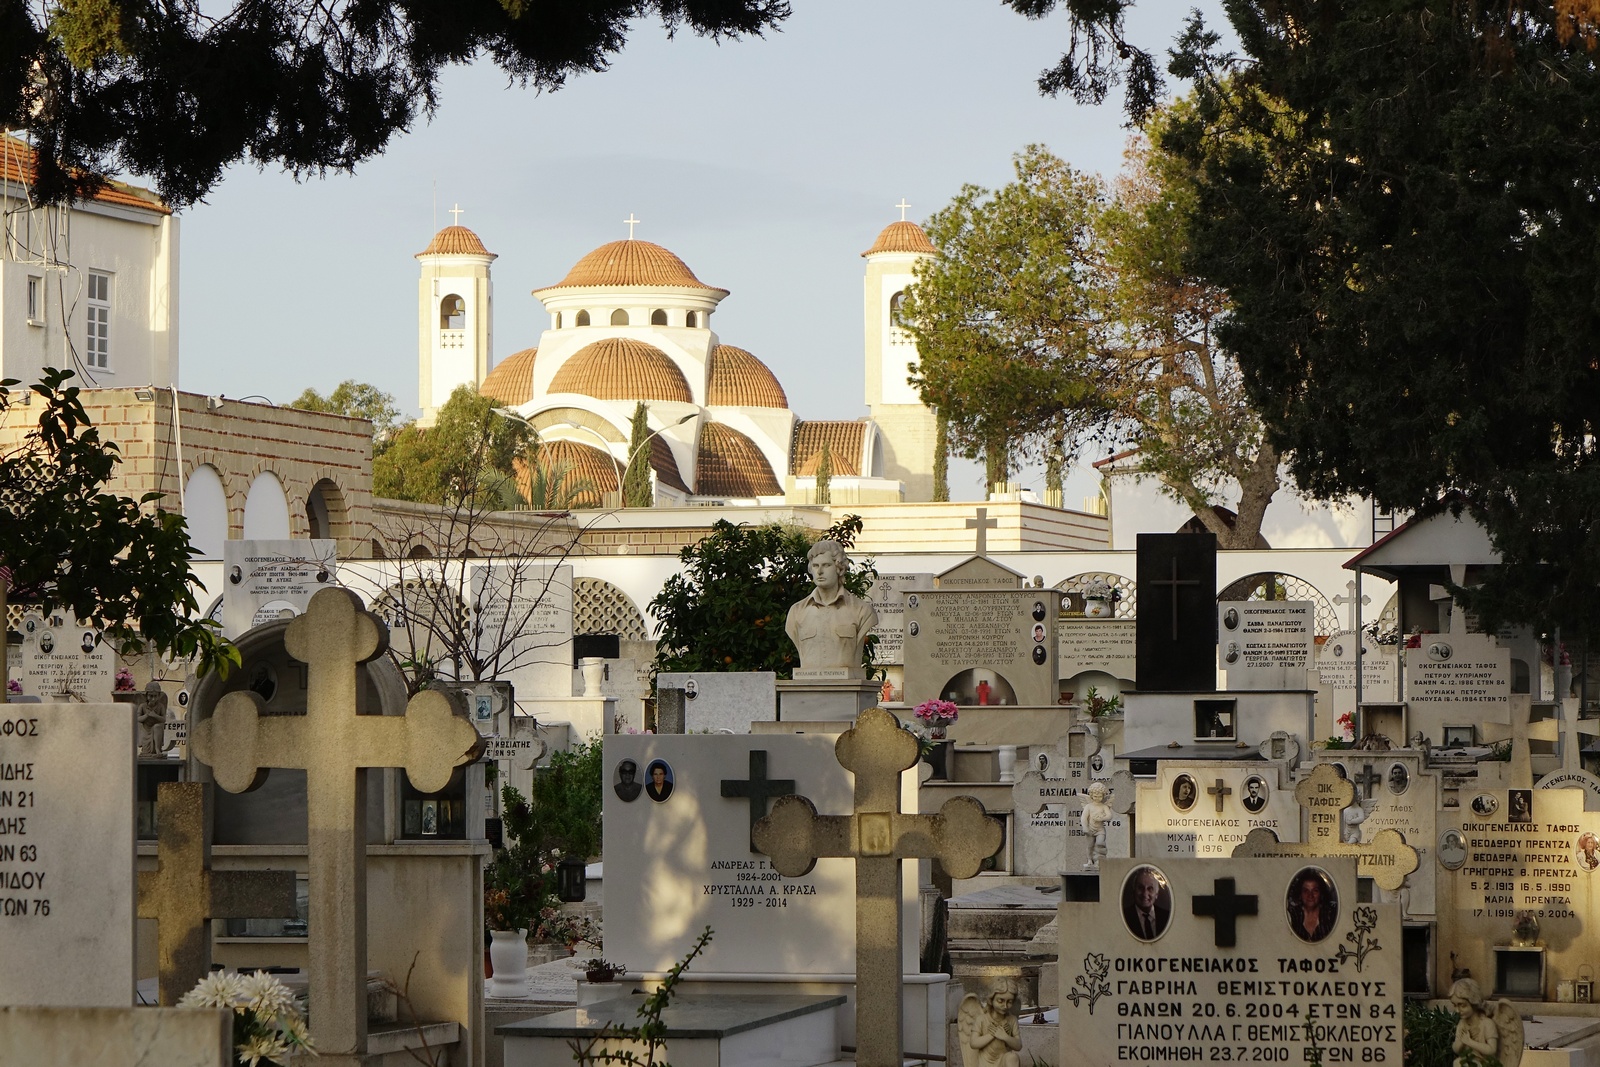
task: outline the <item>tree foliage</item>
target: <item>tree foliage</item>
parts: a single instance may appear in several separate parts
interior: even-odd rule
[[[183,516],[159,509],[157,493],[138,501],[104,491],[122,458],[116,443],[102,439],[83,406],[71,372],[47,368],[31,392],[43,402],[36,426],[19,444],[0,455],[0,564],[7,572],[10,602],[32,605],[47,614],[59,610],[103,631],[104,639],[124,655],[151,648],[167,656],[194,661],[201,673],[239,664],[239,655],[201,615],[194,591],[202,586],[191,570],[190,559],[199,553],[191,547]],[[0,382],[0,412],[10,412],[18,400],[12,392],[17,380]]]
[[[830,538],[849,549],[862,528],[862,520],[853,514],[840,520],[818,537],[799,527],[774,524],[747,527],[719,519],[705,539],[680,551],[681,571],[670,576],[647,610],[658,622],[657,669],[661,671],[774,671],[781,678],[791,678],[798,654],[784,630],[789,607],[811,591],[812,583],[807,570],[807,553],[816,540]],[[866,596],[877,573],[871,563],[852,562],[842,582],[856,596]],[[871,641],[864,650],[864,665],[871,667]]]
[[[1136,140],[1114,190],[1075,170],[1040,146],[1030,146],[1015,158],[1016,181],[993,192],[970,185],[928,222],[929,235],[943,255],[920,264],[904,312],[922,354],[915,382],[924,400],[948,418],[951,441],[963,454],[987,458],[991,483],[1002,480],[1011,454],[1061,464],[1092,436],[1111,448],[1137,449],[1132,464],[1192,510],[1225,547],[1255,548],[1264,511],[1278,486],[1278,454],[1264,440],[1260,420],[1247,402],[1240,373],[1229,353],[1214,344],[1214,324],[1227,308],[1219,291],[1194,277],[1188,265],[1188,208],[1193,196],[1187,169]],[[1230,527],[1212,506],[1226,503],[1240,516]]]
[[[1126,35],[1125,16],[1136,0],[1002,0],[1025,17],[1040,19],[1060,9],[1067,17],[1069,46],[1055,65],[1041,73],[1037,82],[1042,93],[1053,96],[1065,92],[1081,103],[1099,104],[1118,83],[1126,85],[1124,105],[1131,123],[1139,123],[1160,103],[1164,90],[1164,79],[1153,55],[1137,45]]]
[[[438,412],[434,426],[425,429],[412,422],[395,433],[390,444],[373,462],[373,493],[377,497],[454,507],[470,501],[477,508],[513,508],[523,502],[517,486],[519,465],[532,462],[537,449],[537,437],[528,423],[497,414],[494,399],[478,394],[470,385],[458,386]]]
[[[653,504],[650,471],[650,461],[648,411],[643,402],[638,401],[630,425],[628,463],[623,479],[623,507],[649,507]]]
[[[192,0],[65,0],[50,4],[0,0],[0,119],[7,128],[29,128],[40,158],[33,192],[48,203],[84,197],[106,175],[125,171],[150,176],[169,203],[181,206],[201,199],[233,162],[280,166],[298,176],[352,169],[437,106],[439,77],[446,68],[488,56],[518,85],[553,91],[575,74],[605,70],[636,22],[654,15],[668,28],[720,39],[758,35],[775,28],[790,14],[787,0],[566,0],[556,4],[520,0],[332,0],[254,0],[215,4]]]
[[[544,914],[559,907],[557,868],[562,857],[572,855],[587,861],[601,855],[603,843],[602,799],[603,779],[602,745],[596,739],[552,755],[548,766],[536,770],[527,798],[510,785],[502,788],[502,809],[507,847],[497,851],[485,870],[486,899],[497,913],[490,924],[496,929],[537,929]]]
[[[1600,90],[1593,22],[1583,5],[1472,5],[1433,0],[1358,0],[1338,6],[1292,0],[1285,3],[1236,3],[1228,9],[1248,61],[1217,55],[1215,36],[1194,21],[1177,70],[1200,75],[1198,107],[1174,124],[1163,145],[1194,173],[1193,262],[1197,271],[1228,292],[1233,311],[1217,335],[1240,358],[1247,386],[1300,485],[1319,496],[1357,492],[1399,509],[1464,508],[1485,525],[1505,562],[1469,600],[1485,621],[1542,622],[1589,634],[1600,624],[1600,357],[1600,293],[1592,283],[1600,231]]]
[[[373,424],[374,456],[382,453],[400,424],[400,413],[393,395],[369,384],[347,379],[339,383],[325,398],[313,388],[306,388],[288,407],[364,419]]]

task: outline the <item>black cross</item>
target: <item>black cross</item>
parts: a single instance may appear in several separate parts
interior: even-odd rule
[[[1200,586],[1200,579],[1178,579],[1177,559],[1172,557],[1169,561],[1171,569],[1171,579],[1150,579],[1145,584],[1155,586],[1164,586],[1169,587],[1171,595],[1172,611],[1172,640],[1177,641],[1179,637],[1178,630],[1178,616],[1179,612],[1178,603],[1179,586]]]
[[[1197,916],[1213,918],[1215,923],[1214,943],[1215,947],[1234,947],[1236,943],[1236,919],[1240,916],[1253,916],[1258,914],[1258,897],[1254,895],[1237,895],[1235,891],[1235,878],[1214,878],[1213,896],[1193,896],[1192,901],[1192,913]]]
[[[1368,763],[1364,765],[1362,773],[1351,778],[1354,783],[1365,787],[1365,795],[1363,799],[1371,799],[1373,794],[1373,788],[1375,784],[1382,783],[1383,776],[1375,772],[1372,764]]]
[[[763,750],[751,750],[749,754],[749,780],[721,780],[721,797],[726,798],[748,798],[750,813],[749,823],[752,834],[756,823],[767,815],[768,801],[777,797],[795,794],[795,780],[768,780],[767,775],[767,752]],[[752,837],[749,851],[757,853]]]
[[[1232,789],[1226,785],[1223,778],[1217,778],[1215,786],[1207,788],[1207,794],[1216,797],[1216,810],[1219,814],[1224,811],[1224,799],[1233,793]]]

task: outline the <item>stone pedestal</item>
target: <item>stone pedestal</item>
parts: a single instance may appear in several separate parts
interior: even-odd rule
[[[778,695],[778,717],[779,721],[800,720],[854,721],[862,712],[877,705],[881,690],[881,683],[859,677],[797,678],[793,680],[781,680],[776,683]]]

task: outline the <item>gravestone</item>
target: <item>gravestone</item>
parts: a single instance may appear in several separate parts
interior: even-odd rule
[[[1060,903],[1060,1063],[1072,1067],[1103,1067],[1109,1063],[1238,1062],[1297,1064],[1335,1061],[1392,1064],[1402,1063],[1402,955],[1398,908],[1358,903],[1355,870],[1350,860],[1267,859],[1218,864],[1159,856],[1148,859],[1107,860],[1102,870],[1099,901]],[[1151,937],[1142,928],[1138,888],[1155,888],[1152,911],[1157,929]],[[1308,923],[1308,910],[1323,920]]]
[[[1247,601],[1220,601],[1217,606],[1218,656],[1229,690],[1271,690],[1304,689],[1315,641],[1314,605],[1308,601]]]
[[[198,782],[160,783],[157,794],[158,868],[138,873],[138,917],[158,921],[158,1004],[172,1006],[211,971],[211,920],[215,918],[296,918],[296,877],[293,871],[215,871],[211,870],[209,830],[209,784]]]
[[[1047,773],[1029,769],[1013,787],[1014,875],[1055,875],[1082,870],[1090,858],[1090,841],[1083,828],[1081,817],[1087,787],[1098,780],[1111,790],[1110,802],[1116,816],[1107,822],[1107,854],[1115,857],[1130,855],[1131,812],[1136,794],[1135,780],[1124,770],[1117,770],[1113,746],[1099,746],[1073,755],[1068,734],[1058,743],[1056,756],[1047,763]]]
[[[134,724],[132,707],[118,704],[11,705],[0,719],[0,947],[0,1005],[127,1008],[133,1004],[135,985],[135,847]]]
[[[68,622],[64,616],[57,614],[47,617],[30,612],[21,625],[23,636],[12,677],[17,680],[24,694],[49,702],[67,700],[82,703],[104,703],[112,700],[116,659],[113,650],[100,640],[99,632],[91,627]]]
[[[264,699],[256,692],[229,692],[219,701],[214,714],[194,727],[192,743],[196,756],[211,767],[218,786],[235,793],[251,790],[272,767],[306,771],[310,944],[308,972],[312,1017],[324,1063],[358,1063],[367,1047],[366,857],[367,768],[402,767],[419,793],[437,792],[447,786],[454,768],[477,759],[483,749],[481,736],[445,693],[427,689],[410,698],[405,715],[357,715],[357,666],[381,656],[387,646],[387,630],[353,592],[331,587],[314,595],[306,612],[288,624],[283,645],[290,656],[308,666],[305,716],[265,715]]]
[[[1409,712],[1409,729],[1442,740],[1446,726],[1476,726],[1484,722],[1508,723],[1510,714],[1510,653],[1487,634],[1459,633],[1421,635],[1419,647],[1405,649],[1404,696]]]
[[[1322,685],[1332,690],[1334,716],[1355,710],[1357,656],[1361,656],[1361,700],[1365,703],[1388,703],[1398,700],[1399,660],[1395,645],[1377,645],[1363,635],[1358,639],[1356,632],[1347,630],[1332,635],[1316,653],[1315,664]]]
[[[470,569],[471,608],[478,631],[480,656],[500,650],[494,666],[496,676],[514,682],[517,692],[528,698],[553,697],[568,698],[573,695],[573,568],[518,561],[481,562]]]
[[[888,712],[870,708],[834,744],[838,763],[854,775],[854,805],[850,815],[818,815],[812,800],[798,795],[781,797],[754,830],[755,845],[771,858],[773,870],[787,878],[805,877],[824,856],[855,859],[856,973],[856,1062],[864,1067],[902,1067],[903,859],[936,857],[953,878],[971,878],[1003,842],[1003,828],[972,796],[949,798],[935,816],[900,812],[902,773],[918,763],[918,743]]]
[[[337,541],[333,539],[296,539],[292,540],[228,540],[224,542],[223,623],[223,636],[234,639],[256,626],[278,619],[303,614],[316,592],[338,582]]]
[[[996,568],[1000,566],[977,557],[940,576],[938,590],[905,594],[904,702],[911,706],[937,697],[963,705],[1055,706],[1058,696],[1055,628],[1061,594],[1060,590],[1017,587],[1021,576],[1011,571],[1011,585],[980,589],[965,584],[954,589],[946,586],[954,573],[977,580],[988,574],[968,574],[976,568]]]
[[[1057,625],[1059,674],[1062,681],[1067,681],[1086,673],[1103,673],[1129,683],[1136,679],[1137,623],[1132,619],[1102,619],[1078,618],[1061,620]]]
[[[657,675],[657,692],[681,689],[684,699],[685,732],[711,733],[718,732],[749,733],[752,721],[770,722],[776,719],[776,677],[774,672],[662,672]]]
[[[1135,854],[1223,859],[1255,828],[1271,828],[1287,840],[1298,840],[1300,828],[1299,808],[1291,791],[1280,787],[1279,765],[1254,761],[1162,760],[1156,779],[1139,782],[1137,803],[1138,817]]]
[[[903,664],[905,592],[924,592],[933,588],[933,575],[926,573],[879,574],[869,589],[868,597],[878,616],[878,623],[871,632],[878,639],[875,647],[874,662],[879,665]]]
[[[1208,692],[1216,689],[1216,537],[1209,534],[1137,534],[1136,578],[1139,597],[1137,621],[1138,688],[1139,692]]]
[[[1338,751],[1319,753],[1320,760],[1343,766],[1345,778],[1360,783],[1365,819],[1353,829],[1363,843],[1371,843],[1382,830],[1397,830],[1418,853],[1419,865],[1415,873],[1407,878],[1406,918],[1431,917],[1435,912],[1435,895],[1433,851],[1437,835],[1439,800],[1439,774],[1426,770],[1422,754],[1409,752],[1369,753]]]

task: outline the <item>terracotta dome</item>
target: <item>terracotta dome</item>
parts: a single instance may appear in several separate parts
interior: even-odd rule
[[[834,475],[859,475],[866,425],[863,420],[816,420],[800,422],[796,425],[791,444],[790,473],[802,476],[815,475],[824,445],[828,448],[831,468]]]
[[[604,400],[660,400],[692,403],[692,395],[682,372],[666,353],[652,345],[636,340],[612,337],[600,340],[578,350],[561,365],[550,382],[549,393],[576,393]]]
[[[661,286],[693,289],[725,294],[729,291],[703,284],[679,257],[665,248],[650,242],[637,240],[623,240],[606,244],[585,255],[569,272],[563,280],[547,288],[638,286]]]
[[[731,345],[720,345],[712,350],[708,363],[707,404],[718,405],[787,408],[788,404],[784,390],[769,368],[750,352]]]
[[[879,253],[918,253],[938,255],[938,251],[918,224],[904,220],[893,222],[882,230],[871,248],[864,252],[861,256],[869,256]]]
[[[537,348],[527,348],[500,360],[485,378],[479,388],[480,394],[492,398],[504,406],[519,406],[533,397],[533,372]]]
[[[563,472],[555,485],[556,496],[564,496],[567,489],[575,490],[570,500],[564,502],[568,507],[602,507],[604,495],[617,489],[616,466],[612,456],[601,449],[574,441],[558,439],[541,441],[535,463],[550,477],[559,471]],[[525,499],[531,499],[531,471],[525,464],[519,464],[518,485]]]
[[[746,435],[721,423],[706,423],[701,431],[696,476],[696,490],[698,495],[743,498],[780,494],[782,489],[759,447]]]
[[[459,225],[452,225],[444,228],[435,235],[430,243],[418,256],[441,254],[456,255],[475,255],[497,258],[496,254],[490,253],[472,230]]]

